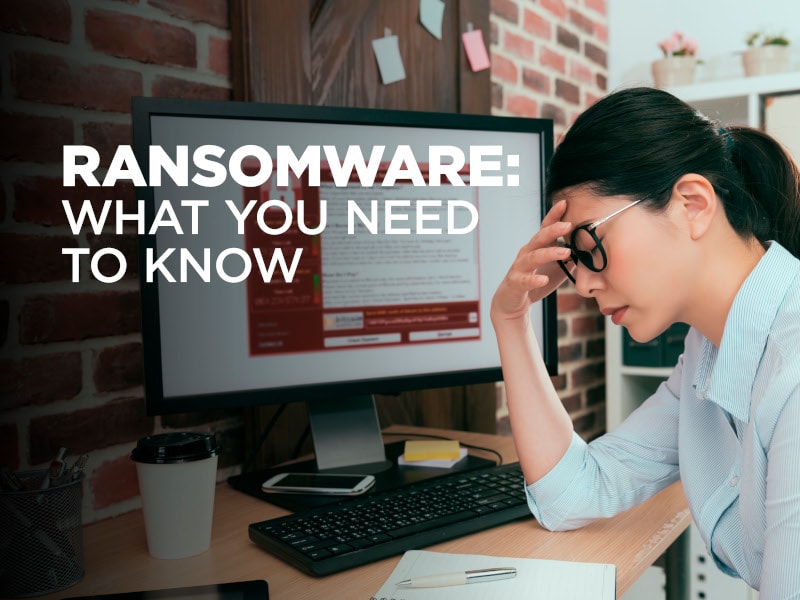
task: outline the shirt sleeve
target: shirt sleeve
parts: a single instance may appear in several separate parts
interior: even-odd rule
[[[617,428],[587,444],[575,432],[565,454],[552,470],[536,482],[526,486],[529,509],[544,528],[552,530],[566,530],[578,528],[599,518],[611,517],[649,498],[679,479],[678,456],[678,398],[682,369],[682,359],[667,381]]]
[[[764,600],[787,600],[800,598],[800,501],[800,479],[798,465],[800,454],[800,388],[796,388],[782,410],[774,431],[768,453],[768,470],[766,482],[766,527],[764,553],[762,567],[760,597]]]

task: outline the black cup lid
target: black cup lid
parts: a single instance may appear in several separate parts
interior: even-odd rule
[[[213,433],[183,432],[172,432],[147,436],[138,440],[137,445],[131,453],[131,459],[137,462],[155,464],[166,464],[187,462],[199,460],[218,455],[221,449]]]

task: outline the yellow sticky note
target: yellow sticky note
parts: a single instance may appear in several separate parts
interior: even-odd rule
[[[438,460],[456,459],[459,458],[459,442],[456,440],[410,440],[405,442],[404,457],[405,461]]]

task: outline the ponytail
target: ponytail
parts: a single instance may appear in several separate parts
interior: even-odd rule
[[[729,145],[731,162],[739,177],[730,194],[725,208],[728,219],[735,231],[741,234],[751,233],[762,242],[774,239],[796,256],[800,258],[800,171],[782,146],[773,138],[761,131],[747,127],[729,127],[728,132],[732,141]],[[749,210],[747,204],[753,204]]]

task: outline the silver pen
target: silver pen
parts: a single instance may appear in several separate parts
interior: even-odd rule
[[[398,586],[413,588],[430,587],[438,587],[459,585],[493,581],[504,579],[512,578],[516,576],[516,568],[510,567],[501,567],[499,568],[480,569],[416,577],[398,582]]]

